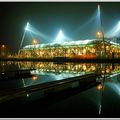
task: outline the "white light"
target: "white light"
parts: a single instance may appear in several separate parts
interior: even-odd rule
[[[62,43],[64,39],[65,38],[63,33],[62,30],[60,30],[54,42],[58,43]]]
[[[98,15],[100,18],[100,5],[98,5]]]
[[[29,24],[29,22],[27,22],[27,27]]]
[[[107,36],[112,37],[119,36],[120,30],[120,21],[118,21],[118,22],[107,34]]]
[[[119,21],[114,31],[114,33],[116,36],[119,32],[120,34],[120,21]]]
[[[100,5],[98,3],[98,8],[100,8]]]
[[[100,5],[98,3],[98,10],[100,10]]]
[[[60,30],[58,34],[56,39],[59,39],[57,40],[63,39],[64,36],[62,30]]]
[[[27,22],[27,24],[25,28],[25,30],[28,30],[29,24],[29,22]]]
[[[117,26],[120,26],[120,22],[119,20]]]
[[[29,94],[25,95],[28,97],[29,97]]]

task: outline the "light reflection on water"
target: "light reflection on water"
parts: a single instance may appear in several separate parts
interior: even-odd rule
[[[19,80],[13,81],[9,81],[5,82],[1,81],[1,83],[3,83],[0,89],[17,88],[30,86],[52,81],[66,79],[64,78],[69,78],[77,76],[80,76],[91,73],[98,73],[102,75],[102,79],[96,79],[102,83],[97,86],[92,88],[84,92],[83,98],[80,99],[84,99],[87,95],[87,98],[90,103],[91,100],[93,105],[93,103],[95,104],[98,111],[96,112],[99,114],[103,113],[103,114],[108,110],[107,107],[114,114],[115,111],[112,110],[113,108],[117,110],[118,110],[120,106],[120,102],[118,101],[120,98],[120,65],[118,64],[106,64],[86,63],[63,63],[59,64],[50,62],[43,62],[45,63],[39,62],[1,62],[0,65],[0,72],[4,73],[6,71],[22,70],[29,69],[35,69],[31,71],[31,74],[33,74],[33,76],[29,78],[23,78]],[[114,103],[115,108],[113,107],[111,108],[109,107],[112,102],[112,100],[116,101],[116,103]],[[79,106],[85,107],[85,103],[84,106],[79,103],[77,103],[81,105]],[[27,98],[31,97],[29,96],[31,95],[27,94]],[[108,94],[109,92],[109,96]]]
[[[29,78],[23,78],[22,81],[16,81],[22,85],[19,86],[24,87],[25,87],[42,83],[47,82],[53,81],[56,80],[61,80],[67,78],[75,77],[76,76],[80,76],[91,73],[97,73],[102,75],[103,76],[112,77],[112,75],[118,74],[120,70],[120,65],[118,64],[105,64],[87,63],[61,63],[59,64],[51,62],[13,62],[7,61],[9,62],[0,62],[0,71],[3,75],[5,71],[14,71],[18,70],[35,69],[30,71],[33,76]]]
[[[18,63],[19,68],[22,69],[36,69],[32,71],[31,72],[31,73],[37,75],[31,79],[33,80],[26,79],[25,82],[24,80],[26,86],[34,85],[46,82],[48,82],[56,80],[61,80],[67,78],[75,77],[76,76],[80,76],[91,73],[99,73],[103,75],[109,75],[113,74],[117,72],[119,72],[120,68],[120,66],[112,64],[103,64],[87,63],[82,63],[84,64],[78,63],[79,64],[73,63],[65,63],[59,64],[55,63],[43,62],[45,63],[40,62],[36,63],[38,62],[29,62],[21,63],[22,62]],[[34,79],[35,78],[37,79]]]

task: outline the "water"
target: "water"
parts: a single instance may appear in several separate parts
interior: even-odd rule
[[[7,72],[11,71],[11,73],[14,73],[14,71],[23,70],[29,70],[30,68],[30,74],[33,76],[29,76],[25,78],[17,78],[13,80],[12,79],[8,80],[7,79],[5,80],[1,79],[0,83],[0,93],[1,108],[5,108],[0,110],[4,113],[1,113],[1,116],[6,117],[6,116],[11,117],[40,117],[38,118],[45,117],[56,117],[60,118],[67,117],[67,118],[72,117],[79,117],[77,118],[85,117],[83,118],[90,117],[120,117],[120,65],[118,64],[107,64],[85,63],[57,63],[43,62],[45,63],[39,62],[1,62],[0,65],[0,73],[4,75],[7,70]],[[26,92],[20,96],[16,95],[13,97],[11,94],[11,98],[6,101],[2,100],[2,92],[8,90],[26,88],[54,81],[60,81],[67,78],[73,78],[77,76],[81,76],[93,73],[91,74],[101,74],[101,77],[97,77],[94,81],[92,78],[91,81],[87,83],[88,80],[85,79],[80,83],[79,90],[75,90],[75,93],[64,90],[63,92],[59,92],[60,89],[69,87],[70,86],[57,87],[53,89],[49,89],[45,91],[41,90],[33,92]],[[11,109],[12,108],[16,109],[14,110],[15,114],[13,116]],[[50,91],[58,91],[54,95],[54,93],[50,93]],[[46,94],[48,95],[46,99],[44,99],[44,98]],[[29,111],[26,114],[25,110]],[[26,106],[24,110],[24,105]],[[9,110],[6,112],[7,108]],[[6,108],[4,107],[7,106]]]

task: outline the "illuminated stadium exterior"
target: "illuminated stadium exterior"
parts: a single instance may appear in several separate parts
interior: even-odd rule
[[[40,44],[30,45],[24,46],[20,51],[20,56],[26,58],[53,58],[60,57],[84,59],[91,59],[104,57],[109,58],[119,58],[120,56],[120,45],[114,42],[110,42],[113,40],[111,39],[106,38],[105,41],[98,39],[86,40],[70,41],[71,42],[54,43]]]

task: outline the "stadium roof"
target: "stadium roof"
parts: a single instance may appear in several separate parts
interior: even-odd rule
[[[51,43],[43,44],[31,45],[27,45],[24,47],[22,48],[25,49],[36,48],[40,48],[53,47],[60,47],[67,46],[71,46],[80,45],[78,46],[83,45],[89,44],[93,43],[91,44],[96,43],[97,40],[95,39],[91,39],[93,40],[84,40],[72,41],[68,42],[56,43]]]
[[[43,44],[31,45],[27,45],[23,47],[23,49],[27,49],[40,48],[49,48],[54,47],[52,48],[57,47],[64,47],[62,46],[66,47],[70,46],[68,47],[73,46],[83,46],[89,44],[90,45],[91,44],[92,45],[97,43],[99,41],[96,39],[86,39],[88,40],[83,40],[73,41],[58,43],[49,43]],[[107,40],[105,41],[113,45],[120,46],[120,44],[113,42],[109,40]]]

